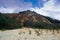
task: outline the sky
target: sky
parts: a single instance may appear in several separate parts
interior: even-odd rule
[[[17,13],[21,11],[29,10],[37,12],[39,14],[46,16],[52,17],[52,18],[60,20],[60,0],[0,0],[0,12],[5,13]]]

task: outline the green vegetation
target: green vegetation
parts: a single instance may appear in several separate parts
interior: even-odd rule
[[[4,14],[1,14],[0,12],[0,29],[11,29],[22,28],[22,26],[18,23],[20,22],[14,19],[15,18],[10,18],[10,17]]]
[[[7,28],[8,24],[7,26],[8,23],[8,19],[7,21],[8,18],[4,15],[0,13],[0,29]]]
[[[57,24],[52,23],[54,24],[47,24],[43,22],[34,22],[27,20],[25,20],[24,23],[24,27],[29,27],[34,28],[45,29],[51,29],[55,30],[56,28],[56,30],[60,29],[60,24],[55,23]]]

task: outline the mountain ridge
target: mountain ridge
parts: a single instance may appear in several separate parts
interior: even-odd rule
[[[27,11],[23,11],[18,13],[19,14],[7,14],[13,17],[14,15],[18,17],[17,18],[17,20],[20,19],[26,20],[37,21],[47,22],[48,23],[49,22],[51,24],[48,20],[49,19],[43,18],[45,17],[41,15],[36,13],[36,12],[28,10]],[[19,16],[17,16],[17,15],[18,15]],[[20,18],[19,19],[19,17],[20,17]]]

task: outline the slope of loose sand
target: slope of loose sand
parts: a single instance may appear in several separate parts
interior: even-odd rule
[[[53,30],[55,31],[51,30],[43,29],[38,29],[26,28],[21,28],[23,29],[18,29],[10,30],[0,31],[0,40],[60,40],[60,29],[59,31]]]

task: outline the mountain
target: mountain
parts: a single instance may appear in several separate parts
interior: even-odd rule
[[[45,22],[43,23],[51,24],[51,22],[46,18],[41,15],[36,13],[36,12],[28,10],[27,11],[23,11],[18,13],[19,14],[16,13],[15,15],[14,13],[8,14],[7,15],[11,17],[9,18],[14,18],[15,16],[15,20],[20,20],[20,21],[24,20],[22,21],[28,20],[34,22]]]
[[[9,28],[15,28],[13,27],[18,28],[21,26],[27,27],[38,28],[46,28],[47,29],[48,28],[53,29],[51,28],[55,29],[53,28],[57,29],[55,28],[60,28],[59,25],[60,27],[60,21],[52,19],[52,18],[41,15],[33,11],[27,10],[28,11],[24,11],[17,13],[7,13],[2,15],[5,15],[7,21],[7,25],[11,27]],[[5,19],[4,16],[3,18]],[[0,13],[0,15],[1,15],[1,14]],[[59,24],[58,25],[58,23],[59,23]],[[59,27],[56,27],[57,26]]]

